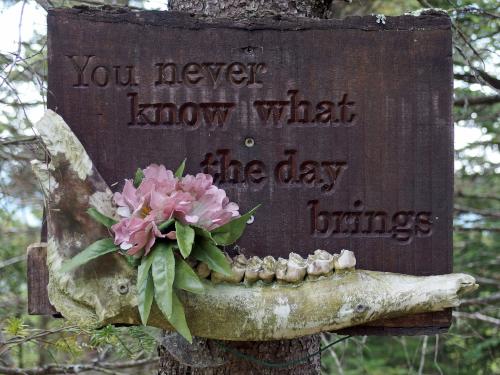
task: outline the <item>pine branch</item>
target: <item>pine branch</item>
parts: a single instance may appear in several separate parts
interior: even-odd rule
[[[111,370],[127,369],[141,367],[152,365],[157,365],[159,361],[159,357],[154,357],[152,358],[120,362],[113,363],[113,362],[96,362],[85,364],[70,364],[66,365],[50,364],[44,366],[32,368],[13,368],[0,366],[0,373],[7,375],[41,375],[64,374],[74,374],[95,371],[99,373],[117,374]]]

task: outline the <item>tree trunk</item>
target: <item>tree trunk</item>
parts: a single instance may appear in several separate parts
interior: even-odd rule
[[[160,358],[160,366],[159,375],[227,375],[259,374],[270,375],[284,374],[299,375],[320,374],[320,355],[314,355],[299,363],[295,362],[318,351],[320,347],[320,335],[313,335],[291,340],[252,342],[223,342],[225,347],[253,357],[253,360],[243,359],[230,353],[213,340],[202,340],[194,344],[204,348],[201,353],[196,349],[196,353],[190,352],[189,348],[184,347],[184,353],[175,352],[177,348],[172,349],[172,342],[159,346],[158,351]],[[262,362],[283,364],[290,363],[277,368],[270,367]],[[210,362],[210,361],[221,361],[221,366]],[[195,366],[185,365],[187,361]],[[184,339],[178,337],[179,341]]]
[[[303,375],[320,373],[320,355],[316,355],[299,364],[289,366],[285,368],[272,368],[262,364],[240,358],[222,349],[214,341],[199,339],[195,341],[194,349],[182,345],[182,338],[170,334],[158,350],[160,357],[160,366],[159,375],[174,375],[195,374],[199,375],[246,374],[297,374]],[[299,17],[324,17],[332,0],[297,0],[293,1],[285,0],[169,0],[169,10],[188,12],[213,17],[236,18],[267,16],[274,15]],[[320,335],[313,335],[297,339],[260,342],[224,342],[225,346],[235,349],[244,354],[253,356],[261,361],[285,363],[303,358],[318,351],[320,347]],[[209,363],[206,358],[212,358],[215,362]],[[189,367],[186,363],[194,365]],[[222,364],[218,365],[217,360]]]

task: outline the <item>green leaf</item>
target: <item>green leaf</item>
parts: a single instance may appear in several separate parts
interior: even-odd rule
[[[138,296],[139,314],[141,317],[142,324],[146,325],[148,322],[149,314],[151,311],[151,306],[153,302],[154,290],[153,276],[151,272],[151,267],[153,263],[154,257],[153,255],[157,249],[158,245],[157,244],[147,256],[142,257],[141,262],[137,271],[137,286]]]
[[[212,234],[209,231],[204,228],[197,226],[192,225],[191,227],[194,229],[196,237],[197,236],[202,237],[208,239],[215,244],[216,244],[215,240],[212,238]]]
[[[211,231],[212,236],[215,241],[218,245],[229,245],[233,243],[239,239],[243,233],[247,222],[260,205],[259,205],[254,208],[245,214],[231,221],[226,224]]]
[[[204,292],[204,287],[202,283],[197,275],[189,265],[188,263],[181,259],[177,259],[175,266],[175,272],[174,287],[178,289],[182,289],[187,291],[193,293],[199,294]]]
[[[188,225],[185,225],[178,221],[175,222],[176,235],[178,246],[181,253],[184,258],[186,258],[190,255],[194,241],[195,235],[195,230]]]
[[[159,224],[158,227],[159,230],[162,231],[168,228],[174,221],[173,217]]]
[[[67,272],[75,268],[88,262],[89,261],[98,257],[118,250],[118,247],[113,243],[113,239],[109,238],[105,238],[95,242],[79,253],[74,257],[62,265],[60,272]]]
[[[217,247],[208,239],[201,239],[196,242],[193,248],[192,255],[195,258],[206,263],[210,269],[220,273],[228,276],[232,275],[232,271],[230,265],[223,252]]]
[[[143,325],[147,325],[150,313],[154,295],[154,289],[152,273],[148,272],[146,276],[145,280],[142,284],[138,284],[138,307],[141,319]]]
[[[142,257],[142,259],[140,264],[138,268],[137,283],[138,288],[142,285],[146,283],[148,276],[149,275],[154,258],[153,254],[156,252],[157,248],[160,245],[156,245],[147,256]]]
[[[133,182],[134,187],[139,187],[144,177],[144,173],[142,169],[140,168],[138,168],[135,174]]]
[[[169,322],[177,331],[180,334],[190,343],[192,343],[192,337],[187,323],[183,306],[181,302],[174,292],[172,295],[172,312],[171,316],[168,320]]]
[[[181,178],[183,174],[185,169],[186,159],[183,160],[183,161],[176,171],[174,175],[175,177],[180,178]]]
[[[137,268],[140,264],[141,262],[141,258],[133,257],[135,256],[124,255],[125,258],[129,266],[133,268]]]
[[[112,228],[110,227],[118,222],[118,221],[101,213],[96,209],[92,207],[90,207],[87,211],[88,214],[96,221],[102,224],[108,228]]]
[[[165,244],[166,243],[161,243],[156,246],[156,249],[153,254],[152,272],[155,292],[155,298],[158,306],[167,319],[170,319],[172,312],[172,303],[173,283],[175,275],[175,260],[171,243]]]

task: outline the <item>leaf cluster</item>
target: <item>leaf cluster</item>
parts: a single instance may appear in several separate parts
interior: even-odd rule
[[[177,331],[191,343],[192,337],[185,316],[184,308],[179,297],[181,291],[193,293],[203,293],[204,285],[190,265],[191,260],[203,262],[213,271],[230,276],[232,271],[228,260],[219,247],[233,244],[241,237],[248,221],[258,207],[256,207],[245,214],[219,227],[209,231],[199,226],[185,224],[178,220],[171,218],[158,225],[159,230],[165,233],[175,229],[176,240],[157,239],[150,252],[141,258],[134,258],[125,254],[131,266],[137,267],[137,273],[138,306],[142,324],[147,325],[154,301],[164,316]],[[112,238],[105,238],[96,241],[61,266],[60,272],[68,272],[100,256],[119,251]],[[117,221],[101,213],[94,208],[89,208],[88,213],[93,219],[110,229]],[[134,185],[139,186],[144,176],[144,172],[138,168],[134,178]],[[185,170],[185,159],[175,173],[176,177],[180,178]]]

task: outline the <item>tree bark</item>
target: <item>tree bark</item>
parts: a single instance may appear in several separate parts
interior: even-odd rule
[[[159,375],[240,375],[248,374],[281,375],[287,374],[297,375],[320,374],[320,355],[313,355],[306,360],[297,364],[292,363],[313,354],[320,349],[320,335],[313,335],[291,340],[268,341],[254,342],[223,342],[226,347],[257,359],[260,363],[253,360],[242,359],[222,349],[212,340],[203,340],[206,347],[210,349],[216,359],[223,360],[224,364],[219,366],[199,367],[190,366],[179,362],[175,356],[171,354],[171,346],[160,345],[158,351],[160,358],[160,364]],[[261,362],[281,363],[291,363],[278,368],[267,366]],[[193,362],[193,358],[188,353],[186,356],[189,362]],[[199,361],[195,366],[202,366]]]
[[[169,10],[188,12],[214,17],[235,18],[255,17],[275,15],[299,17],[323,17],[332,0],[297,0],[293,1],[285,0],[169,0]],[[232,354],[219,352],[226,361],[222,366],[200,368],[186,365],[178,361],[171,353],[171,345],[160,345],[158,349],[160,357],[160,364],[159,375],[178,375],[191,374],[195,375],[250,374],[297,374],[304,375],[320,373],[320,355],[316,355],[297,365],[284,368],[272,368],[246,360],[238,358]],[[288,362],[305,357],[319,350],[320,346],[320,335],[313,335],[297,339],[259,342],[225,342],[224,345],[264,361],[273,362]],[[210,340],[204,340],[204,345],[213,352],[215,343]]]

